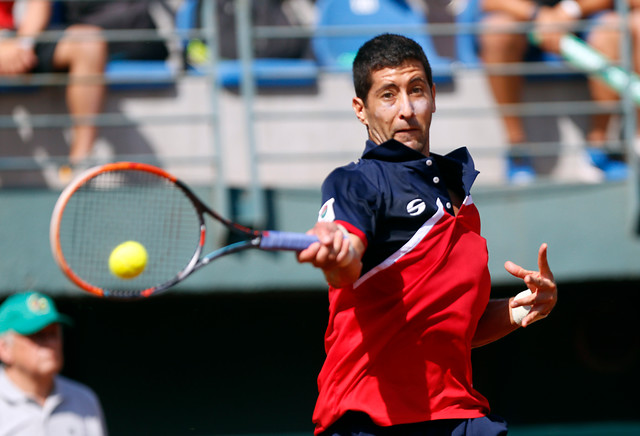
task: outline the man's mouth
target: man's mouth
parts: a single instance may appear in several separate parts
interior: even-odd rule
[[[409,133],[411,133],[419,131],[419,129],[415,128],[407,128],[405,129],[400,129],[396,131],[396,134]]]

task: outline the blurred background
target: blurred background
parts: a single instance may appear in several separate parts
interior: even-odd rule
[[[359,158],[367,134],[352,114],[350,64],[359,44],[380,32],[402,33],[419,41],[431,61],[437,92],[437,109],[431,130],[431,150],[439,154],[467,145],[480,172],[473,194],[488,242],[494,297],[510,297],[523,289],[502,268],[506,259],[535,270],[538,246],[549,242],[549,261],[559,286],[559,302],[550,318],[473,352],[475,387],[489,399],[494,412],[510,421],[512,435],[639,435],[640,335],[635,309],[640,303],[640,201],[636,141],[636,107],[631,81],[611,101],[595,102],[588,81],[601,70],[588,74],[555,55],[489,66],[482,58],[481,36],[489,33],[481,0],[272,0],[54,1],[45,30],[35,35],[14,34],[29,1],[3,2],[9,4],[17,22],[0,25],[0,40],[17,37],[25,44],[57,43],[73,25],[88,24],[101,28],[100,38],[108,44],[106,63],[99,74],[78,78],[64,68],[0,76],[0,298],[28,289],[49,293],[76,324],[65,331],[65,375],[90,385],[100,396],[112,435],[311,435],[316,377],[324,359],[323,338],[329,308],[322,274],[307,265],[298,265],[292,253],[242,253],[206,267],[166,294],[139,301],[106,301],[80,292],[58,270],[49,251],[48,228],[54,202],[71,177],[88,166],[126,159],[162,166],[195,188],[200,196],[222,214],[251,227],[304,232],[316,221],[322,180],[334,168]],[[633,71],[633,2],[616,0],[609,9],[624,18],[616,26],[621,55],[612,64]],[[503,121],[504,115],[520,116],[526,138],[520,144],[533,170],[523,181],[511,173],[511,141]],[[615,172],[594,163],[588,133],[593,115],[606,114],[611,118],[603,148],[624,170]],[[99,111],[79,116],[69,108],[69,87],[84,80],[104,90]],[[503,105],[493,94],[490,79],[493,74],[523,77],[521,101]],[[73,156],[77,125],[95,126],[95,138],[81,158]],[[504,32],[529,33],[531,23],[521,22]],[[574,31],[589,28],[589,17],[581,17]],[[99,12],[104,4],[120,4],[111,14]]]

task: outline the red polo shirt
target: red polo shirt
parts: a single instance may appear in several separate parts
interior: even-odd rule
[[[423,190],[418,182],[402,184],[411,187],[406,194],[395,188],[385,193],[385,186],[398,186],[390,183],[367,188],[361,185],[352,198],[345,199],[336,192],[342,189],[354,190],[358,163],[350,167],[349,174],[339,172],[329,178],[324,187],[327,210],[321,210],[321,216],[339,222],[361,237],[369,250],[381,251],[391,238],[394,250],[381,261],[367,265],[362,277],[352,286],[329,290],[330,314],[325,339],[327,357],[318,379],[319,395],[314,414],[317,435],[323,431],[349,410],[365,412],[379,425],[385,426],[441,419],[475,418],[489,414],[489,403],[472,386],[471,342],[490,297],[490,281],[486,241],[480,234],[480,216],[469,194],[456,215],[449,213],[444,192],[439,186],[431,190],[430,185],[442,185],[446,179],[440,168],[453,163],[436,158],[431,164],[423,156],[399,162],[396,152],[393,159],[365,170],[365,183],[402,177],[425,180]],[[386,228],[391,223],[400,223],[403,211],[407,218],[405,225],[399,225],[404,241],[399,247],[392,231]],[[371,222],[371,205],[385,205],[373,214],[377,219]],[[423,174],[407,170],[407,162],[419,169],[425,168]],[[425,218],[411,230],[416,215]],[[364,219],[357,219],[358,208]]]

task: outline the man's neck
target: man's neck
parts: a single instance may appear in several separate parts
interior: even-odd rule
[[[54,386],[54,382],[55,374],[40,376],[35,376],[25,373],[14,367],[5,367],[5,372],[10,381],[28,396],[41,405],[44,405],[45,401],[52,391]]]

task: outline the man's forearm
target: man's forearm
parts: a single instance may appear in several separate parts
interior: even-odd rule
[[[22,37],[34,37],[47,28],[51,15],[52,6],[50,1],[42,0],[31,0],[27,2],[24,14],[18,25],[17,34]]]
[[[503,337],[517,329],[520,326],[512,321],[511,314],[511,309],[509,305],[510,299],[494,299],[490,300],[479,322],[474,336],[472,342],[472,347],[479,347],[490,343]]]

